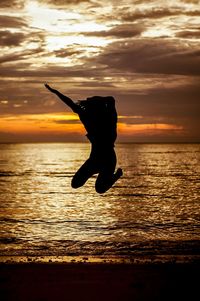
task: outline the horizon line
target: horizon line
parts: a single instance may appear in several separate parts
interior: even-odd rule
[[[0,140],[0,144],[58,144],[62,143],[65,144],[69,143],[80,144],[87,144],[89,145],[90,143],[86,141],[15,141],[1,142]],[[200,141],[177,141],[179,142],[171,141],[133,141],[118,141],[120,142],[116,142],[115,145],[120,144],[200,144]]]

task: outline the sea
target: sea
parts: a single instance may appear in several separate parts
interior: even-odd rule
[[[94,187],[96,175],[89,179],[83,187],[76,189],[71,188],[71,180],[74,174],[89,156],[90,150],[90,143],[37,143],[19,144],[5,143],[0,145],[0,262],[23,259],[36,261],[46,258],[51,261],[84,256],[85,260],[89,257],[116,258],[128,258],[132,260],[177,260],[190,261],[199,260],[200,250],[200,144],[135,144],[129,143],[119,144],[115,147],[118,159],[117,166],[123,168],[123,175],[107,193],[97,194]]]

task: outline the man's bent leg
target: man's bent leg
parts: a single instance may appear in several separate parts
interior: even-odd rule
[[[72,189],[73,188],[78,188],[84,185],[89,178],[95,173],[93,165],[92,166],[91,161],[89,158],[79,169],[75,174],[71,182]]]
[[[110,175],[106,172],[100,172],[97,178],[95,185],[96,192],[101,193],[99,194],[104,193],[111,188],[116,181],[123,175],[122,169],[120,168],[118,168],[116,172],[116,173]]]

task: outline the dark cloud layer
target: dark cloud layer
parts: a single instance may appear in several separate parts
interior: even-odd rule
[[[173,9],[163,8],[152,8],[154,9],[142,10],[135,10],[133,11],[131,10],[121,15],[121,18],[126,21],[134,21],[140,19],[157,19],[172,16],[176,15],[180,13],[182,14],[182,13],[179,9],[171,10]]]
[[[13,33],[9,31],[0,31],[0,45],[3,46],[10,46],[8,47],[18,46],[24,41],[25,37],[26,36],[22,33]]]
[[[90,0],[66,0],[68,1],[64,0],[39,0],[39,2],[48,4],[56,6],[64,6],[72,4],[76,5],[86,2],[90,3],[92,1]]]
[[[62,79],[66,78],[75,77],[85,77],[102,76],[102,73],[100,69],[98,70],[77,65],[76,68],[70,67],[72,68],[68,67],[67,68],[63,66],[59,67],[55,66],[42,67],[39,69],[35,69],[31,67],[28,63],[23,64],[20,62],[19,66],[1,66],[0,71],[0,75],[3,77],[17,77],[36,78],[34,77],[42,78],[42,77],[46,78],[57,77]],[[25,60],[25,55],[29,55],[31,53],[33,56],[34,51],[27,52],[21,55],[21,53],[15,56],[16,55],[5,56],[2,58],[2,62],[5,62],[19,60]],[[41,51],[42,50],[39,49],[35,50],[35,54],[36,53]]]
[[[109,30],[105,31],[99,31],[86,33],[84,34],[88,36],[107,37],[126,38],[129,38],[140,35],[144,30],[144,27],[137,25],[139,24],[134,24],[130,23],[132,24],[124,24],[116,26]]]
[[[11,54],[7,54],[0,56],[0,64],[6,63],[10,63],[15,61],[24,61],[31,56],[41,53],[42,53],[43,49],[42,48],[38,48],[36,49],[29,50],[25,50],[22,52],[18,52],[20,51]],[[29,67],[31,66],[29,65],[31,64],[27,63],[22,64],[22,62],[20,62],[20,64],[16,66],[10,65],[10,67],[8,66],[1,66],[0,71],[0,75],[3,76],[11,76],[11,77],[15,76],[20,75],[20,71],[18,74],[18,70],[25,70],[24,69],[24,67],[31,72],[32,72]],[[23,76],[23,71],[22,72],[21,76]]]
[[[200,30],[198,31],[196,31],[192,30],[194,31],[184,30],[186,31],[181,31],[177,33],[176,32],[176,37],[178,37],[186,39],[200,39]]]
[[[135,40],[134,42],[126,43],[114,43],[106,48],[104,52],[98,57],[98,62],[105,65],[109,68],[121,70],[126,70],[131,72],[165,74],[194,75],[200,75],[200,47],[194,47],[194,48],[184,44],[180,45],[177,41],[177,44],[170,40],[156,39],[152,40],[148,39],[143,39],[139,40]]]
[[[184,3],[190,3],[195,4],[199,4],[200,2],[199,0],[180,0]]]
[[[133,22],[137,20],[140,20],[145,19],[146,21],[150,19],[151,20],[155,20],[157,23],[157,19],[165,18],[169,17],[186,16],[192,16],[196,17],[200,16],[200,10],[194,9],[190,9],[184,10],[180,7],[170,7],[172,8],[164,7],[163,8],[159,7],[161,8],[142,9],[144,10],[138,9],[133,10],[131,9],[127,9],[124,13],[124,10],[121,11],[118,18],[124,21],[129,22]]]
[[[5,15],[0,15],[0,27],[3,28],[19,28],[27,25],[26,24],[26,23],[23,18],[7,16]]]
[[[24,5],[24,1],[22,0],[1,0],[0,3],[0,8],[22,8]]]

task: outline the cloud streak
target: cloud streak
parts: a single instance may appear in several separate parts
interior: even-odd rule
[[[200,71],[199,67],[200,61],[200,47],[193,45],[190,46],[186,45],[179,45],[179,42],[175,43],[173,42],[175,41],[158,39],[155,40],[142,39],[128,43],[123,43],[117,42],[112,44],[98,57],[97,61],[101,64],[103,64],[113,69],[126,70],[141,73],[171,74],[188,75],[200,75]]]
[[[23,8],[24,6],[24,1],[22,0],[1,0],[1,8],[18,8],[16,9]]]
[[[0,24],[1,28],[20,28],[26,26],[27,24],[24,20],[23,18],[19,17],[13,17],[4,15],[0,15]]]
[[[105,37],[109,37],[124,38],[131,38],[137,36],[138,36],[144,31],[144,27],[137,25],[139,24],[135,24],[129,23],[131,24],[123,24],[116,26],[115,26],[111,29],[106,31],[102,31],[90,32],[84,34],[87,36]]]
[[[18,46],[24,41],[25,37],[26,36],[22,33],[13,33],[9,31],[5,30],[7,31],[0,31],[0,45],[3,46],[13,47],[14,46]]]

